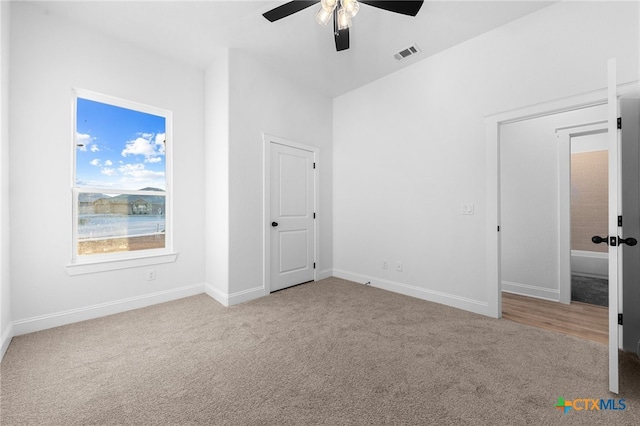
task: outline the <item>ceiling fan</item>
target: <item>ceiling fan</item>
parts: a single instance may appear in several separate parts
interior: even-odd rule
[[[349,29],[351,25],[351,19],[359,12],[360,3],[379,8],[385,10],[411,16],[416,16],[423,4],[423,0],[408,1],[396,0],[379,1],[371,0],[320,0],[320,8],[316,14],[316,21],[320,24],[326,26],[333,17],[334,35],[336,50],[339,51],[349,49]],[[310,1],[298,0],[293,0],[262,14],[266,19],[273,22],[291,15],[318,3],[317,0]]]

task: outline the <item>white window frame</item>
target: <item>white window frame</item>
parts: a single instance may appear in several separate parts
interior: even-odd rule
[[[75,275],[145,266],[176,261],[177,255],[173,249],[173,214],[172,171],[173,167],[172,112],[168,110],[91,91],[75,88],[72,92],[72,139],[71,148],[72,152],[71,183],[72,207],[72,233],[71,262],[66,267],[68,275]],[[162,194],[165,198],[165,248],[118,252],[104,254],[78,255],[78,198],[80,193],[93,192],[109,192],[102,188],[76,187],[76,157],[77,147],[76,140],[77,122],[77,98],[85,99],[163,117],[165,118],[165,190]],[[114,189],[114,193],[122,194],[159,195],[154,191],[141,191]]]

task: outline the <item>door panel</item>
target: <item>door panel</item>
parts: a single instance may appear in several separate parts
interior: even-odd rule
[[[308,267],[309,254],[307,249],[309,245],[309,233],[307,229],[299,229],[295,230],[278,232],[279,236],[280,252],[280,263],[279,272],[282,274],[302,270]]]
[[[313,166],[315,157],[313,152],[276,143],[271,143],[270,183],[271,227],[270,291],[274,291],[294,285],[314,280],[314,252],[315,242],[314,225],[315,175]]]
[[[640,154],[639,146],[640,109],[638,100],[622,97],[620,101],[620,115],[622,120],[621,139],[621,174],[622,222],[621,237],[640,239],[640,174],[639,170]],[[637,353],[640,340],[640,245],[631,246],[626,244],[621,246],[622,254],[622,311],[624,318],[622,329],[622,347],[624,351]]]

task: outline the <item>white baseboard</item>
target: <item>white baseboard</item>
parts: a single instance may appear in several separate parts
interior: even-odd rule
[[[2,335],[0,339],[0,361],[1,361],[8,348],[11,341],[14,336],[13,325],[13,323],[9,323],[9,324],[5,331]]]
[[[331,269],[327,269],[325,270],[319,271],[317,274],[316,280],[320,280],[332,277],[333,275],[333,270]]]
[[[229,305],[229,299],[227,294],[217,289],[210,284],[206,282],[204,286],[205,293],[215,300],[219,303],[226,307],[230,306]]]
[[[428,301],[437,303],[464,310],[483,315],[490,316],[487,302],[485,302],[441,292],[383,279],[336,269],[333,269],[333,276],[352,281],[362,283],[370,282],[371,286],[413,297]]]
[[[560,301],[559,289],[551,289],[530,285],[506,281],[502,281],[502,291],[515,294],[531,297],[547,300],[558,302]]]
[[[263,286],[253,288],[229,294],[224,293],[218,289],[207,283],[204,287],[205,293],[221,304],[226,307],[242,303],[261,297],[265,295]]]
[[[156,304],[204,293],[204,285],[200,283],[187,286],[109,302],[40,316],[18,320],[12,322],[13,330],[13,335],[17,336],[37,331],[114,314],[145,307]]]
[[[251,300],[256,299],[265,295],[265,291],[263,286],[259,286],[261,287],[256,287],[246,290],[230,294],[228,298],[229,302],[229,306],[230,306],[246,302]]]

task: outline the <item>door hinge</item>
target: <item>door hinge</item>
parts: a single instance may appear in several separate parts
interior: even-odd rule
[[[623,223],[622,220],[622,216],[620,216],[622,215],[618,216],[618,227],[622,227],[623,226],[622,223]]]
[[[315,161],[313,164],[313,168],[316,169],[316,164]]]
[[[313,269],[316,269],[316,264],[314,261],[313,265]]]
[[[618,325],[623,325],[623,315],[624,314],[620,313],[618,315]]]
[[[316,214],[315,211],[313,214],[313,218],[316,219]]]
[[[500,226],[497,226],[497,232],[500,232]]]
[[[622,119],[623,118],[619,117],[617,119],[617,129],[622,129]]]

